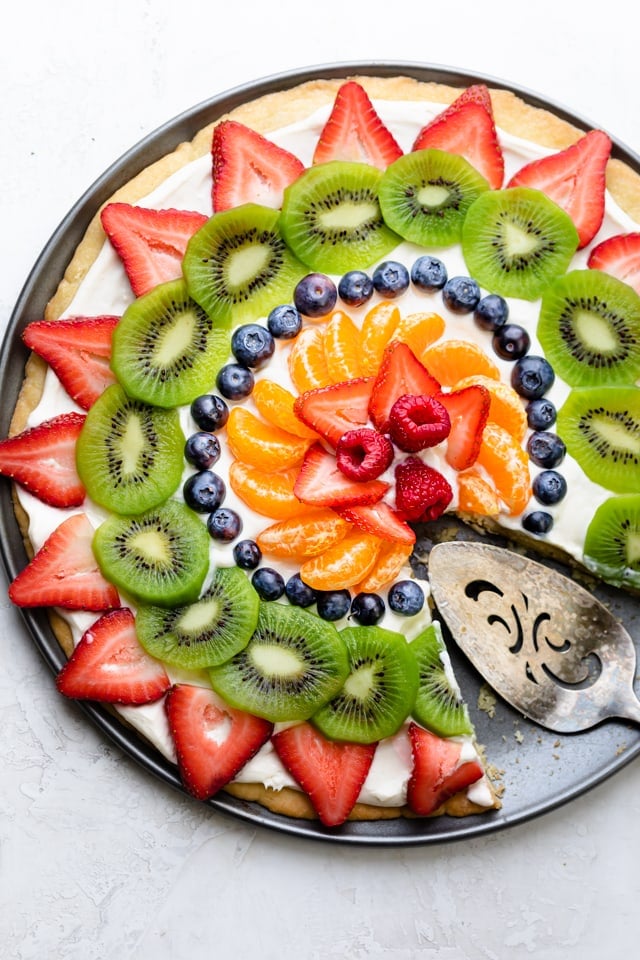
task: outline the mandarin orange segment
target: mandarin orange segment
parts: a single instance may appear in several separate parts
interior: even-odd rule
[[[403,543],[386,541],[381,543],[376,562],[370,571],[355,589],[359,592],[376,592],[395,580],[406,563],[412,552],[412,546]]]
[[[301,462],[306,451],[313,441],[297,437],[271,424],[268,424],[241,406],[231,408],[226,427],[228,444],[233,456],[237,459],[268,472],[272,471],[285,470]]]
[[[326,361],[330,377],[334,383],[338,383],[359,378],[362,374],[361,364],[362,340],[361,332],[348,314],[340,310],[336,310],[330,317],[326,325],[324,335],[324,347]]]
[[[318,434],[301,421],[296,415],[293,408],[296,397],[286,388],[271,380],[264,379],[256,381],[251,396],[260,414],[273,425],[303,439],[318,439]]]
[[[230,465],[228,477],[230,487],[245,504],[256,513],[274,520],[284,520],[298,515],[306,508],[295,496],[293,490],[298,473],[297,467],[277,472],[268,472],[235,459]]]
[[[288,358],[288,366],[291,379],[297,391],[303,393],[309,390],[329,385],[332,381],[328,369],[324,345],[324,335],[321,327],[304,327],[292,343]]]
[[[401,317],[397,306],[384,300],[371,308],[365,315],[361,329],[361,367],[363,376],[370,376],[376,374],[379,368],[385,347],[392,337]]]
[[[477,471],[472,469],[461,473],[457,476],[458,490],[458,506],[460,511],[485,516],[497,516],[500,511],[500,502],[494,486]]]
[[[507,383],[483,375],[477,374],[472,376],[466,377],[454,385],[453,389],[458,390],[470,385],[477,384],[484,386],[489,392],[490,398],[489,419],[504,427],[519,443],[524,439],[527,429],[527,417],[525,407],[522,400],[515,390]]]
[[[438,313],[414,313],[404,316],[394,331],[393,339],[397,339],[407,344],[417,358],[421,359],[424,352],[441,337],[445,329],[445,321]]]
[[[307,560],[301,564],[300,573],[302,580],[314,589],[328,590],[349,588],[364,579],[375,565],[382,541],[374,536],[358,532],[348,534],[338,543],[321,554]]]
[[[257,535],[256,541],[263,553],[280,558],[302,560],[319,555],[343,540],[351,528],[348,522],[329,509],[312,510],[295,517],[275,523]]]
[[[507,506],[511,515],[519,515],[526,507],[531,495],[531,483],[528,454],[505,428],[489,420],[485,426],[477,463],[485,469],[495,485],[498,495]]]
[[[466,377],[480,374],[496,380],[500,379],[500,371],[496,364],[478,345],[471,341],[452,339],[436,343],[423,352],[420,358],[422,363],[435,378],[445,387],[451,387],[460,380]]]

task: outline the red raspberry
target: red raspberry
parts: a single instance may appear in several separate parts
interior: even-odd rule
[[[377,478],[390,466],[394,455],[392,444],[387,437],[369,428],[359,428],[345,432],[338,442],[336,449],[336,460],[339,469],[348,479],[365,482]]]
[[[396,511],[403,519],[411,521],[425,521],[434,520],[442,514],[453,498],[453,492],[449,483],[442,474],[416,457],[408,457],[395,468],[396,494]]]
[[[446,439],[451,429],[450,417],[445,407],[435,397],[424,395],[418,396],[407,394],[400,397],[393,405],[390,412],[390,425],[389,430],[392,441],[401,449],[408,452],[415,452],[436,445]]]

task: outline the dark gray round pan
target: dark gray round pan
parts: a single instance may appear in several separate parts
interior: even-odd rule
[[[620,722],[609,722],[579,735],[559,737],[527,722],[506,705],[498,704],[494,717],[474,711],[478,735],[492,764],[503,772],[503,809],[476,817],[348,823],[338,829],[326,829],[317,823],[286,818],[223,794],[208,802],[213,813],[227,815],[261,826],[305,838],[351,844],[390,846],[428,844],[480,836],[526,821],[572,800],[619,770],[640,753],[640,731]],[[584,130],[597,125],[527,90],[488,76],[421,63],[380,62],[344,62],[290,71],[235,88],[191,108],[146,137],[106,170],[78,201],[54,233],[32,269],[13,311],[0,353],[0,379],[3,401],[0,412],[0,434],[6,436],[12,411],[22,380],[27,354],[19,335],[28,322],[42,317],[46,303],[53,294],[76,247],[97,209],[119,188],[142,169],[194,135],[197,130],[248,100],[316,78],[333,79],[360,73],[384,77],[404,75],[424,81],[440,82],[462,88],[476,82],[509,89],[534,106],[546,108]],[[107,710],[95,704],[78,704],[78,708],[127,754],[154,775],[184,794],[176,769]],[[26,563],[26,553],[13,513],[9,482],[0,485],[0,550],[10,581]],[[26,629],[53,672],[59,671],[65,659],[43,611],[22,611]],[[637,603],[612,589],[598,591],[623,619],[638,645]],[[482,680],[454,648],[451,655],[465,696],[474,706]],[[614,139],[613,154],[640,172],[640,158]]]

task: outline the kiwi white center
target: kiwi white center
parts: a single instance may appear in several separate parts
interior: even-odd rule
[[[131,548],[142,557],[148,559],[151,564],[158,565],[164,563],[172,563],[172,556],[171,551],[167,550],[167,546],[165,538],[160,531],[151,529],[146,529],[138,532],[131,538]]]
[[[440,207],[447,203],[451,192],[443,185],[433,184],[425,184],[417,193],[418,202],[423,206],[431,209],[435,209]]]
[[[254,644],[251,649],[251,656],[258,671],[264,676],[296,677],[304,672],[304,664],[298,656],[291,650],[275,644]]]
[[[218,608],[219,604],[217,599],[213,598],[208,598],[199,601],[187,607],[185,611],[176,622],[176,629],[184,633],[191,634],[198,634],[206,630],[217,617]]]
[[[372,663],[364,663],[357,670],[353,671],[344,684],[344,692],[355,699],[360,700],[366,700],[375,684],[375,669]]]
[[[272,248],[265,244],[254,244],[235,251],[229,256],[226,267],[227,280],[230,287],[240,289],[256,277],[261,275],[267,268],[272,255]]]
[[[337,229],[357,230],[361,226],[363,226],[380,216],[375,202],[364,201],[360,203],[345,201],[334,208],[321,213],[318,217],[319,223],[329,231]]]
[[[516,224],[511,222],[504,222],[504,238],[506,249],[511,257],[525,256],[525,257],[534,252],[539,244],[539,240],[532,234],[521,228]]]
[[[574,320],[576,334],[584,344],[589,346],[594,351],[605,354],[614,354],[618,351],[619,343],[609,323],[602,318],[587,311],[579,311]]]
[[[154,364],[161,368],[168,368],[191,347],[196,329],[196,318],[193,312],[185,312],[175,319],[171,325],[166,327],[154,350]]]
[[[626,557],[628,566],[635,569],[640,561],[640,533],[630,533],[626,543]]]
[[[139,471],[140,458],[144,453],[146,445],[146,438],[141,419],[137,416],[132,415],[127,418],[126,425],[121,438],[115,441],[114,445],[120,453],[122,464],[122,471],[125,475],[129,474],[134,475]]]
[[[593,427],[609,446],[612,449],[622,450],[635,456],[640,456],[640,436],[636,433],[632,432],[623,425],[603,417],[594,417],[593,422]]]

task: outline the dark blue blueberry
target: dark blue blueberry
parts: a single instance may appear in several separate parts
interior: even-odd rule
[[[245,539],[238,542],[233,549],[233,555],[236,565],[241,568],[247,570],[253,570],[258,567],[262,559],[262,553],[258,545],[254,540],[249,539]]]
[[[388,594],[388,601],[390,609],[399,614],[406,616],[412,616],[418,613],[423,607],[425,598],[423,590],[417,582],[413,580],[402,580],[393,584]]]
[[[218,461],[221,451],[220,444],[217,438],[214,434],[207,431],[199,431],[189,436],[186,441],[184,449],[184,455],[186,460],[191,464],[199,469],[204,470],[210,468]]]
[[[548,431],[538,431],[531,434],[527,442],[527,451],[532,462],[538,466],[546,469],[555,467],[561,463],[564,458],[566,451],[565,445],[561,438],[556,434]]]
[[[454,313],[468,313],[476,310],[481,297],[481,291],[476,281],[469,277],[463,276],[457,276],[447,280],[442,291],[443,300],[448,308]]]
[[[216,380],[216,385],[219,391],[226,399],[233,400],[239,400],[248,397],[251,393],[255,384],[254,376],[250,369],[241,364],[235,363],[228,363],[219,370]]]
[[[531,533],[541,535],[548,533],[551,529],[553,525],[553,519],[551,515],[545,511],[539,510],[535,510],[525,516],[522,521],[523,528]]]
[[[209,533],[213,539],[225,542],[229,542],[237,538],[241,532],[242,528],[242,521],[237,512],[229,508],[221,507],[212,512],[207,519],[207,526]]]
[[[238,326],[234,331],[231,340],[231,349],[237,361],[244,366],[252,368],[259,368],[269,360],[274,353],[275,345],[274,338],[268,329],[258,323],[249,323]]]
[[[281,339],[290,339],[295,338],[302,328],[302,318],[295,306],[288,304],[283,304],[275,307],[271,310],[267,318],[267,326],[274,338]]]
[[[411,282],[419,289],[428,292],[439,290],[443,288],[448,278],[447,270],[443,262],[434,256],[428,255],[423,255],[416,260],[413,265],[411,271]]]
[[[515,361],[525,356],[530,348],[530,337],[527,331],[520,325],[513,323],[507,323],[497,329],[492,339],[492,345],[495,353],[503,359]]]
[[[392,299],[398,297],[406,291],[410,282],[410,276],[408,270],[403,264],[393,261],[385,261],[377,266],[374,271],[372,279],[375,290],[382,296],[388,299]]]
[[[202,431],[214,432],[221,428],[226,424],[229,414],[229,408],[222,398],[213,394],[205,394],[194,399],[191,405],[191,415],[198,426]]]
[[[552,505],[561,501],[565,496],[567,492],[567,484],[565,478],[558,472],[554,470],[544,470],[535,477],[532,483],[533,494],[538,501],[546,505]]]
[[[545,398],[539,398],[530,401],[526,408],[527,422],[529,427],[533,430],[548,430],[555,424],[557,416],[557,411],[555,405],[549,400]]]
[[[199,513],[209,513],[221,506],[226,494],[226,487],[222,478],[212,471],[204,470],[190,476],[183,485],[183,492],[184,500],[190,508]]]
[[[385,606],[384,602],[380,596],[374,593],[369,593],[363,592],[357,594],[352,601],[350,611],[350,616],[359,624],[363,626],[372,626],[378,623],[383,616],[385,611]]]
[[[351,596],[349,590],[343,589],[341,590],[318,591],[317,596],[317,611],[319,616],[323,619],[329,621],[336,621],[344,617],[349,611],[351,603]]]
[[[474,312],[474,320],[479,327],[485,330],[494,332],[506,324],[508,317],[509,309],[506,300],[497,294],[488,294],[480,300]]]
[[[321,273],[311,273],[300,280],[294,289],[294,305],[300,313],[311,318],[323,317],[332,311],[337,301],[337,287],[331,278]]]
[[[251,582],[261,599],[268,601],[273,601],[279,599],[285,591],[285,581],[281,574],[277,571],[268,567],[261,567],[254,572],[251,578]]]
[[[298,572],[289,578],[285,585],[285,592],[288,599],[291,604],[305,608],[310,606],[316,602],[316,591],[305,583]]]
[[[373,282],[370,276],[365,272],[357,270],[352,270],[343,275],[338,284],[338,296],[349,306],[360,306],[367,302],[373,294],[374,290]]]
[[[518,394],[528,400],[537,399],[543,396],[551,387],[555,379],[555,375],[553,369],[546,359],[540,356],[528,355],[517,360],[512,370],[511,379],[511,384]]]

